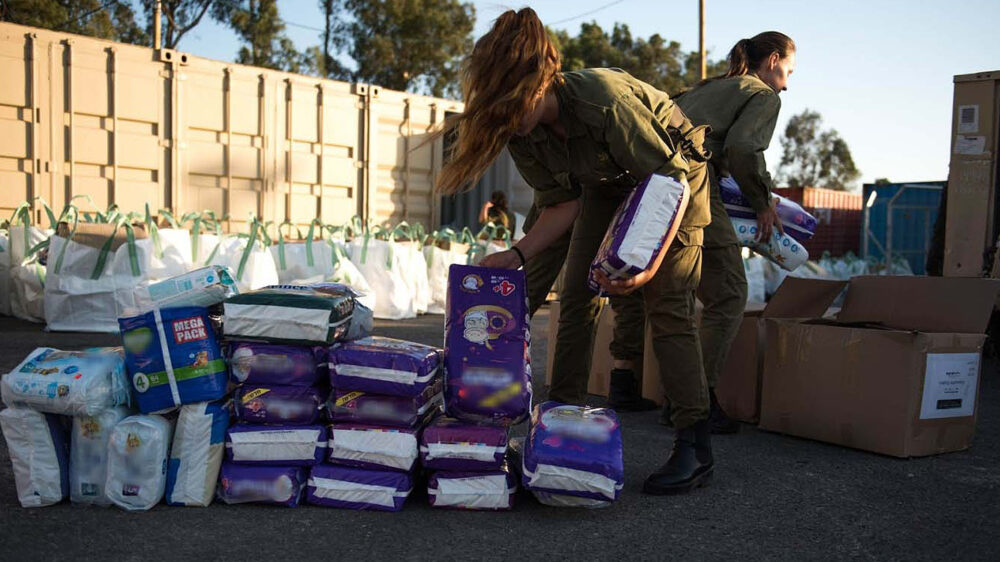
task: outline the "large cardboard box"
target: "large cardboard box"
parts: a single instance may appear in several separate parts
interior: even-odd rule
[[[769,430],[899,457],[923,456],[969,448],[974,434],[982,344],[986,327],[1000,286],[1000,281],[989,279],[867,276],[852,278],[838,320],[821,319],[803,320],[772,318],[766,319],[767,341],[763,371],[760,427]]]

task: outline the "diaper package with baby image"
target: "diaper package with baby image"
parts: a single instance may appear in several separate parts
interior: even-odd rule
[[[303,386],[313,386],[327,378],[326,357],[326,349],[318,346],[314,347],[264,343],[260,342],[229,342],[229,355],[230,377],[235,384]]]
[[[51,348],[37,348],[8,374],[0,378],[0,390],[5,405],[13,407],[24,407],[47,413],[66,415],[95,415],[115,406],[128,404],[130,396],[121,348],[96,348],[80,351],[63,351]]]

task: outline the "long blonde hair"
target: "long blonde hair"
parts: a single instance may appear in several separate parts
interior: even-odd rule
[[[436,191],[445,194],[453,194],[472,187],[500,153],[526,116],[532,112],[539,95],[560,79],[561,56],[534,10],[524,8],[516,12],[510,9],[498,17],[490,31],[477,41],[472,53],[465,61],[462,72],[462,88],[465,106],[464,112],[448,118],[438,136],[454,131],[458,136],[436,181]]]

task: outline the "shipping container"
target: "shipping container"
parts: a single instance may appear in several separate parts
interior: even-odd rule
[[[440,222],[441,199],[432,193],[433,180],[442,163],[442,139],[422,143],[448,112],[462,111],[461,102],[388,90],[375,85],[340,82],[201,58],[169,49],[158,50],[0,22],[0,214],[6,216],[23,201],[42,197],[58,210],[75,195],[88,195],[101,210],[114,203],[126,211],[170,208],[177,212],[209,210],[228,218],[227,229],[243,230],[250,216],[305,225],[318,216],[328,223],[343,223],[356,214],[375,223],[420,222],[434,229]]]
[[[773,192],[796,202],[817,218],[817,228],[814,236],[803,244],[809,252],[811,259],[818,259],[824,252],[828,252],[833,256],[841,256],[848,252],[858,253],[860,249],[860,236],[862,208],[862,198],[861,194],[844,191],[810,187],[778,188]]]
[[[931,245],[935,220],[938,214],[945,182],[915,182],[899,184],[864,184],[863,191],[865,205],[863,226],[861,231],[863,236],[862,257],[869,257],[888,263],[898,256],[906,259],[915,275],[926,274],[927,253]]]

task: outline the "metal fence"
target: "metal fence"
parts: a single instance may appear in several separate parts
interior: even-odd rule
[[[940,206],[944,182],[915,182],[900,184],[864,184],[864,209],[862,257],[872,257],[887,263],[898,257],[906,259],[915,274],[921,275],[926,273],[926,258],[932,242],[934,225]]]

